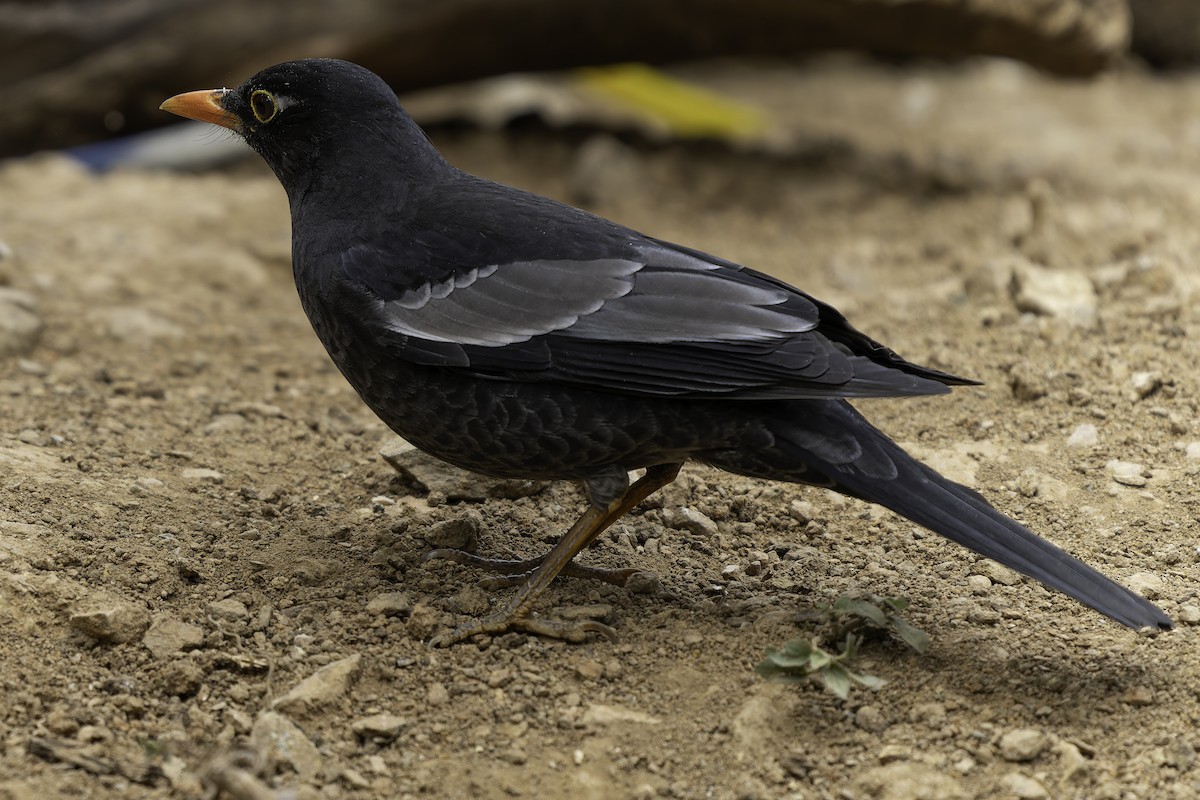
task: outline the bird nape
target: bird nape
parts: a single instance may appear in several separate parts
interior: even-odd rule
[[[845,398],[923,396],[973,382],[912,363],[852,327],[837,310],[774,278],[702,252],[654,239],[573,207],[464,173],[443,160],[383,80],[362,67],[338,60],[311,59],[270,66],[236,88],[178,94],[161,105],[167,111],[233,129],[266,160],[289,195],[293,229],[293,273],[303,308],[335,364],[376,415],[416,447],[458,466],[492,476],[580,481],[589,502],[585,513],[547,555],[514,565],[449,551],[430,554],[528,575],[513,597],[496,611],[434,638],[435,645],[514,628],[574,640],[611,630],[596,622],[569,622],[533,615],[533,604],[558,574],[583,574],[621,584],[636,570],[592,570],[570,562],[629,509],[675,478],[684,461],[697,460],[740,475],[816,485],[879,504],[974,551],[1028,575],[1131,628],[1171,628],[1163,611],[997,511],[984,498],[913,459],[849,405]],[[629,472],[645,468],[645,476],[630,485]]]

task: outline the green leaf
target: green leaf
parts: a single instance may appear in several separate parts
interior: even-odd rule
[[[919,654],[924,654],[928,649],[930,642],[929,635],[901,618],[897,617],[892,620],[893,628],[897,636],[911,648]]]
[[[876,690],[882,687],[886,682],[885,680],[876,676],[858,672],[847,670],[848,676],[854,681],[867,688]]]
[[[882,627],[887,627],[887,616],[877,605],[864,600],[847,597],[840,597],[833,606],[835,610],[844,614],[864,619],[877,626]]]
[[[846,669],[838,664],[832,664],[819,673],[822,680],[827,689],[842,700],[847,699],[850,688],[850,677]]]

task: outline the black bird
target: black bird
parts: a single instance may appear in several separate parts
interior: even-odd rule
[[[267,67],[237,88],[192,92],[166,100],[163,110],[233,129],[267,161],[288,193],[292,218],[294,278],[303,307],[333,361],[371,409],[401,437],[446,462],[490,476],[581,481],[589,508],[547,555],[517,565],[532,571],[510,601],[497,611],[434,640],[439,645],[514,628],[573,639],[605,628],[597,623],[570,624],[530,615],[534,601],[559,573],[583,572],[621,583],[634,570],[590,571],[570,564],[574,556],[628,510],[672,479],[689,458],[744,476],[813,484],[882,505],[943,536],[1059,590],[1128,627],[1172,627],[1163,611],[995,510],[982,496],[914,460],[842,399],[940,394],[971,381],[911,363],[858,331],[837,310],[770,276],[696,250],[658,240],[565,204],[466,174],[444,161],[383,80],[360,66],[337,60],[311,59]],[[641,467],[646,474],[630,486],[628,473]],[[473,563],[510,564],[461,555]]]

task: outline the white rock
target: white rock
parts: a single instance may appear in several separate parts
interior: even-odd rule
[[[1141,487],[1146,486],[1147,480],[1144,474],[1145,470],[1142,464],[1114,459],[1107,462],[1106,467],[1114,481],[1123,485],[1134,487]]]
[[[259,715],[252,728],[250,739],[253,749],[261,755],[268,764],[288,764],[303,781],[313,780],[322,770],[322,756],[316,747],[296,724],[281,714],[271,711],[266,711]]]
[[[1094,328],[1098,321],[1097,296],[1093,285],[1087,276],[1080,272],[1071,270],[1050,270],[1026,261],[1014,264],[1010,286],[1010,293],[1018,310],[1025,312],[1062,319],[1072,325],[1083,328]]]
[[[1067,447],[1077,449],[1095,446],[1099,441],[1098,431],[1095,425],[1085,423],[1076,427],[1067,440]]]
[[[1047,745],[1047,739],[1044,733],[1038,730],[1029,728],[1011,730],[1002,736],[999,744],[1000,754],[1006,761],[1017,762],[1025,762],[1034,760],[1040,755]]]
[[[1001,779],[1002,785],[1013,795],[1022,800],[1044,800],[1050,796],[1044,786],[1033,778],[1019,773],[1014,772],[1006,775]]]
[[[1158,598],[1161,594],[1164,587],[1163,579],[1158,574],[1147,572],[1139,572],[1128,577],[1124,582],[1129,589],[1151,600]]]
[[[272,708],[287,713],[304,713],[326,705],[344,694],[356,678],[361,666],[361,655],[356,654],[327,665],[306,678],[281,697],[277,698],[271,705]]]

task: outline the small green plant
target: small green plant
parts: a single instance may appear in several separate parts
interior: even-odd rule
[[[869,600],[841,596],[834,604],[819,609],[817,613],[828,629],[827,639],[840,643],[840,649],[828,650],[821,646],[821,637],[802,638],[789,641],[779,650],[768,649],[764,660],[755,669],[767,679],[791,682],[800,682],[817,679],[832,693],[842,699],[846,699],[853,684],[876,690],[884,684],[883,679],[857,670],[850,666],[864,640],[884,634],[892,636],[922,654],[928,649],[929,636],[902,618],[899,614],[910,604],[906,598],[873,598]]]

